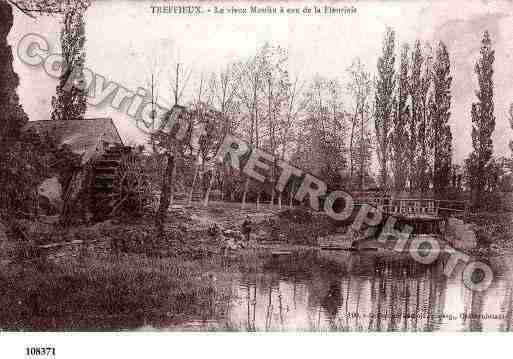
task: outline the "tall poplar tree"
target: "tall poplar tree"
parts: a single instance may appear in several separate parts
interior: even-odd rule
[[[375,105],[375,129],[377,141],[377,148],[380,170],[380,184],[384,190],[388,188],[388,164],[390,156],[390,139],[393,105],[393,96],[395,85],[395,32],[391,28],[387,28],[383,43],[383,52],[377,63],[378,75],[376,84]]]
[[[452,135],[450,127],[448,123],[450,118],[451,95],[450,92],[452,77],[450,74],[450,61],[448,52],[444,43],[440,42],[436,50],[435,61],[433,65],[433,84],[434,88],[433,93],[430,99],[430,110],[432,133],[431,143],[433,156],[433,187],[436,194],[441,194],[449,186],[450,180],[450,174],[452,166]]]
[[[421,93],[422,81],[422,67],[424,60],[421,48],[420,42],[416,40],[412,53],[410,78],[409,79],[409,90],[411,98],[411,115],[409,118],[408,131],[409,129],[409,142],[407,148],[409,160],[408,167],[408,179],[410,191],[413,191],[417,189],[419,185],[418,180],[418,170],[417,166],[419,157],[418,153],[419,147],[419,140],[418,136],[422,113],[422,99],[425,94]]]
[[[405,147],[408,143],[408,134],[407,125],[409,121],[409,108],[407,104],[409,96],[408,82],[409,62],[409,48],[407,44],[404,44],[401,50],[398,83],[394,108],[393,121],[392,143],[394,182],[394,188],[396,192],[400,192],[405,189],[407,174],[407,166],[408,156]]]
[[[429,191],[431,174],[430,161],[430,154],[428,144],[431,134],[430,128],[429,107],[429,101],[428,101],[431,89],[432,75],[432,64],[433,60],[429,50],[424,56],[420,86],[417,90],[419,103],[419,119],[417,137],[418,146],[417,161],[417,189],[423,194]]]
[[[63,27],[61,31],[61,37],[62,55],[66,63],[64,67],[56,89],[56,94],[52,99],[52,119],[57,120],[72,120],[83,119],[87,105],[87,92],[81,87],[79,82],[83,77],[83,70],[85,59],[84,45],[86,40],[85,33],[84,13],[87,8],[87,4],[80,2],[76,2],[75,6],[66,7],[63,20]]]
[[[473,190],[474,203],[477,204],[483,193],[485,184],[484,180],[486,167],[493,155],[493,149],[492,134],[495,128],[495,123],[493,93],[493,65],[495,57],[489,32],[485,31],[481,42],[480,57],[476,63],[475,68],[475,72],[478,78],[478,84],[479,88],[476,94],[478,101],[472,104],[471,114],[472,122],[472,137],[473,151],[470,158],[471,170],[471,183]]]

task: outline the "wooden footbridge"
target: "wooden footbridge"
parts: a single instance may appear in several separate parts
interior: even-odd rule
[[[429,198],[403,198],[381,197],[372,197],[356,196],[355,201],[355,206],[371,205],[382,211],[385,218],[392,217],[397,217],[402,225],[407,224],[412,227],[412,235],[429,235],[438,238],[444,239],[447,231],[448,217],[455,217],[462,219],[469,215],[470,205],[465,201],[461,201],[441,200]],[[319,238],[318,242],[321,249],[330,251],[337,250],[376,250],[380,248],[386,248],[395,242],[387,242],[387,244],[378,240],[376,236],[382,232],[385,221],[381,221],[379,225],[381,228],[373,234],[355,238],[353,233],[349,237],[345,234],[328,236]]]
[[[466,201],[441,200],[429,198],[422,199],[416,198],[402,198],[380,197],[363,197],[355,199],[357,205],[369,204],[379,209],[388,215],[392,215],[408,217],[440,217],[442,218],[451,216],[458,217],[467,217],[469,214],[470,204]]]

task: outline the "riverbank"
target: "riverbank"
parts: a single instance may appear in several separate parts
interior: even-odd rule
[[[151,216],[131,220],[114,219],[95,224],[63,229],[46,219],[39,221],[19,220],[16,227],[26,236],[26,240],[14,239],[13,233],[7,233],[10,238],[2,242],[3,249],[0,260],[0,286],[5,289],[0,301],[0,330],[113,330],[144,327],[148,323],[162,323],[169,326],[193,318],[197,320],[214,320],[225,315],[232,292],[233,281],[248,273],[262,273],[264,262],[271,252],[288,251],[298,252],[307,251],[306,238],[316,236],[314,218],[305,221],[306,212],[299,210],[281,213],[275,210],[241,210],[232,206],[221,208],[194,208],[172,207],[166,224],[164,239],[156,236]],[[240,235],[238,222],[242,222],[248,214],[253,222],[254,232],[249,243],[237,240]],[[293,222],[303,221],[302,227],[311,227],[296,240],[282,240],[284,231],[294,234]],[[244,243],[244,247],[232,248],[226,244],[231,242],[237,244]],[[267,236],[271,232],[278,237]]]
[[[188,208],[181,206],[172,207],[165,228],[165,238],[158,238],[155,233],[151,216],[134,219],[114,219],[91,225],[84,225],[61,230],[47,218],[39,222],[19,220],[19,228],[28,238],[28,242],[13,241],[13,233],[7,233],[11,239],[2,241],[0,284],[5,290],[0,300],[0,330],[110,330],[144,328],[148,323],[160,323],[165,327],[192,320],[207,321],[225,317],[234,296],[233,286],[242,277],[268,271],[268,264],[274,253],[305,254],[312,250],[318,238],[344,231],[325,215],[300,208],[280,210],[274,207],[249,208],[241,209],[239,204],[229,204]],[[483,255],[491,256],[511,250],[511,213],[491,214],[475,222]],[[253,223],[253,232],[250,242],[241,241],[240,226],[248,215]],[[286,260],[287,270],[295,274],[308,270],[303,258],[296,269],[293,256]],[[324,258],[328,263],[337,264],[336,260]],[[485,234],[491,243],[483,241]]]
[[[484,212],[479,214],[479,216],[472,216],[470,219],[474,225],[479,245],[478,251],[489,256],[499,256],[508,253],[513,253],[513,212],[507,211],[502,212]]]

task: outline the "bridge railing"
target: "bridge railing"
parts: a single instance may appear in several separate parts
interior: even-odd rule
[[[458,215],[467,216],[469,213],[469,204],[465,201],[442,200],[436,199],[400,198],[379,197],[355,198],[356,204],[369,204],[389,214],[412,216],[420,216],[424,215],[435,216],[443,216]]]

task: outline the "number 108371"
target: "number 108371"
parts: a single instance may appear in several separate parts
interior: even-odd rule
[[[56,355],[56,351],[54,347],[26,347],[25,354],[26,356],[33,357],[53,357]]]

